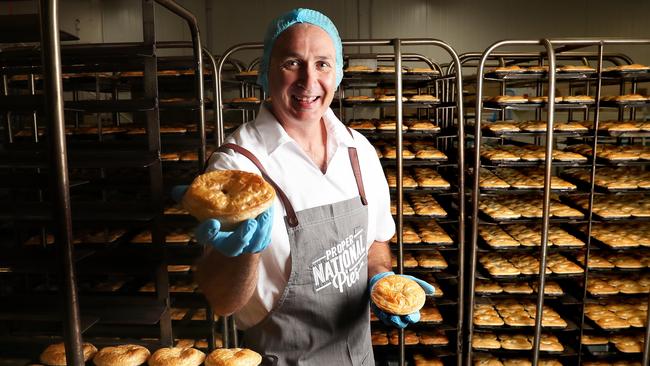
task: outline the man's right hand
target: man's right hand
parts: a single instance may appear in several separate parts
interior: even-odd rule
[[[246,253],[259,253],[267,247],[271,240],[271,232],[273,220],[273,206],[272,206],[255,219],[249,219],[243,222],[233,231],[220,231],[221,225],[219,221],[214,219],[209,219],[201,222],[195,230],[195,236],[199,244],[208,245],[214,248],[224,255],[230,257],[234,257]],[[172,189],[172,197],[179,203],[188,186],[177,186]]]

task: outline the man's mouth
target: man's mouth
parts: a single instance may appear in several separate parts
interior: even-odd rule
[[[310,104],[314,102],[320,98],[320,96],[299,96],[293,95],[292,98],[297,101],[301,103],[305,103]]]

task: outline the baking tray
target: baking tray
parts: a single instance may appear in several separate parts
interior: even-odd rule
[[[533,348],[527,349],[514,350],[510,350],[502,348],[495,349],[481,348],[477,348],[473,346],[472,349],[477,352],[486,352],[496,356],[517,357],[528,357],[532,352]],[[568,357],[577,355],[577,352],[570,347],[565,343],[560,341],[565,349],[562,351],[550,351],[540,350],[540,355],[545,356],[561,356]]]
[[[601,101],[600,104],[601,107],[622,108],[632,108],[645,107],[649,105],[650,105],[649,101]]]

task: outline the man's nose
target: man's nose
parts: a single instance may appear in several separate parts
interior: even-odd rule
[[[310,65],[305,65],[305,66],[301,68],[300,75],[299,83],[302,87],[306,89],[310,89],[317,77],[315,67],[314,67]]]

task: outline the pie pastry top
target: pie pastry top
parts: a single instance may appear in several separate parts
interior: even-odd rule
[[[191,214],[201,221],[211,218],[219,219],[223,230],[231,230],[244,220],[255,217],[263,212],[273,204],[275,197],[275,192],[272,186],[258,174],[236,170],[217,170],[200,175],[196,177],[183,197],[182,204]]]
[[[256,352],[249,349],[235,348],[228,349],[224,348],[215,350],[206,357],[205,362],[205,366],[258,366],[262,361],[261,355]]]
[[[372,288],[371,298],[374,304],[379,308],[391,314],[402,315],[410,314],[421,309],[425,303],[426,297],[425,293],[421,286],[415,281],[405,277],[397,275],[389,275],[379,280]]]

